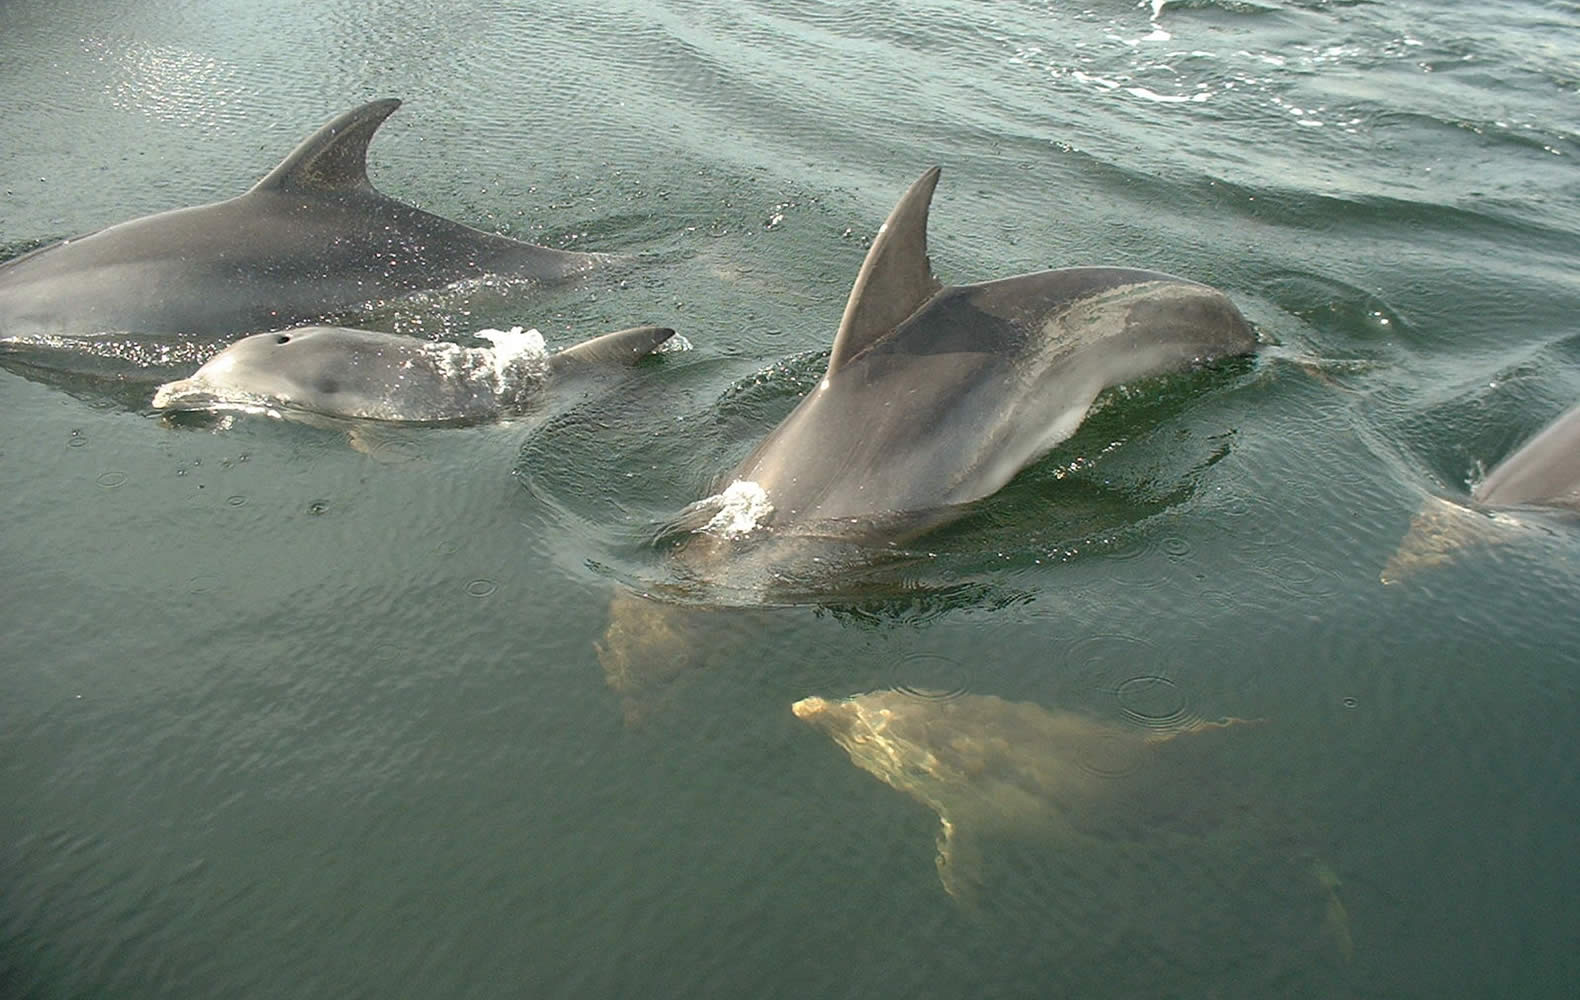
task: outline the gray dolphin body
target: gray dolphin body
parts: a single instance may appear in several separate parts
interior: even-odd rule
[[[1446,565],[1467,545],[1499,543],[1509,537],[1505,529],[1522,523],[1516,508],[1547,508],[1569,514],[1580,513],[1580,405],[1563,413],[1498,464],[1471,490],[1471,503],[1482,511],[1476,514],[1457,503],[1441,497],[1431,496],[1411,521],[1410,529],[1379,575],[1384,584],[1395,584],[1422,569]]]
[[[262,411],[286,416],[304,413],[355,419],[410,422],[478,422],[525,411],[549,378],[600,364],[633,364],[672,337],[673,329],[647,326],[606,334],[552,355],[543,350],[541,336],[514,331],[513,343],[502,336],[493,348],[472,348],[373,331],[335,327],[307,327],[246,337],[217,354],[189,378],[161,385],[153,398],[154,408],[173,411]]]
[[[896,515],[911,535],[958,516],[959,505],[988,496],[1075,431],[1098,394],[1115,385],[1255,350],[1256,336],[1229,298],[1210,287],[1151,271],[1097,267],[1051,270],[966,286],[943,287],[932,274],[925,241],[928,209],[940,171],[934,167],[910,187],[878,234],[853,287],[824,378],[725,480],[757,484],[773,509],[756,525],[770,533],[791,525],[824,527],[837,535],[872,525],[891,536]]]
[[[151,333],[225,336],[321,321],[370,303],[492,275],[534,282],[559,281],[594,268],[599,256],[544,248],[449,221],[378,193],[366,177],[366,151],[373,134],[401,102],[391,99],[368,103],[336,118],[311,136],[248,192],[230,200],[146,216],[44,247],[0,265],[0,338],[111,333]]]
[[[1491,470],[1472,492],[1473,501],[1487,507],[1544,506],[1580,510],[1580,405],[1565,412]]]
[[[945,287],[933,276],[927,252],[927,217],[939,170],[934,167],[911,186],[881,228],[853,285],[824,378],[724,481],[731,488],[688,509],[676,526],[687,531],[673,551],[688,574],[730,590],[758,595],[799,576],[819,552],[808,536],[871,545],[910,538],[964,514],[961,505],[988,496],[1075,431],[1098,394],[1116,384],[1254,351],[1257,336],[1227,296],[1205,285],[1150,271],[1102,267],[1050,270],[973,285]],[[654,654],[648,644],[672,642],[677,629],[655,624],[631,594],[617,594],[609,632],[600,650],[613,684],[622,688]],[[745,516],[730,505],[749,499]],[[682,655],[671,650],[656,657],[673,661]]]

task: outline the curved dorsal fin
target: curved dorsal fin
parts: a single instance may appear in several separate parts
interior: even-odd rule
[[[275,168],[253,187],[251,191],[274,190],[298,192],[347,190],[371,186],[366,173],[366,155],[368,146],[377,128],[401,105],[399,99],[385,99],[367,103],[335,118],[304,141]]]
[[[551,371],[557,371],[575,365],[633,365],[659,347],[674,335],[674,329],[654,326],[641,326],[605,334],[569,347],[551,356],[549,363]]]
[[[941,170],[937,166],[926,171],[902,197],[877,234],[854,283],[834,344],[828,370],[829,374],[898,325],[942,288],[932,273],[927,253],[927,222],[930,203]]]

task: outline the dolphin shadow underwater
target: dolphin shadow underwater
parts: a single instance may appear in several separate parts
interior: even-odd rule
[[[1468,545],[1498,542],[1500,538],[1493,526],[1516,527],[1528,522],[1521,514],[1554,513],[1572,518],[1580,512],[1580,404],[1564,412],[1491,469],[1470,491],[1469,506],[1441,497],[1432,496],[1412,519],[1408,533],[1379,576],[1384,585],[1398,583],[1419,570],[1448,564],[1455,552]]]
[[[944,287],[933,274],[927,251],[927,217],[940,170],[927,170],[902,197],[876,236],[852,287],[824,377],[721,483],[723,490],[688,507],[659,537],[674,577],[700,584],[707,597],[698,602],[686,588],[634,590],[618,586],[598,654],[610,685],[623,696],[628,719],[642,715],[642,701],[706,649],[692,627],[719,603],[746,605],[784,603],[783,595],[817,593],[906,542],[965,515],[969,504],[990,495],[1075,432],[1100,392],[1125,382],[1192,368],[1257,349],[1257,335],[1226,295],[1206,285],[1147,270],[1095,267],[1048,270],[972,285]]]
[[[566,281],[596,268],[604,256],[545,248],[447,220],[379,193],[368,180],[366,157],[369,141],[401,101],[385,98],[348,111],[319,129],[247,192],[229,200],[145,216],[33,250],[0,265],[0,341],[142,333],[224,337],[333,320],[370,305],[463,282],[494,278],[531,285]]]
[[[525,413],[537,404],[546,386],[576,375],[633,365],[670,341],[675,330],[656,326],[636,327],[599,336],[551,354],[537,331],[482,331],[478,337],[492,341],[493,347],[471,347],[361,329],[315,326],[247,336],[211,358],[190,377],[159,386],[151,405],[166,412],[259,413],[311,422],[318,418],[415,423],[476,423]]]

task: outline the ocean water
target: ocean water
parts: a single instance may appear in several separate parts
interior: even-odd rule
[[[775,996],[864,997],[1569,996],[1579,975],[1580,528],[1556,514],[1491,517],[1461,509],[1476,478],[1580,396],[1580,6],[1567,0],[1304,2],[558,3],[5,2],[0,9],[0,257],[141,214],[240,194],[330,116],[379,96],[406,101],[372,143],[373,183],[433,212],[546,245],[636,254],[634,267],[545,294],[391,304],[368,322],[425,335],[536,326],[555,347],[637,322],[672,324],[695,346],[509,422],[345,431],[257,417],[220,425],[162,420],[147,405],[157,382],[187,374],[216,343],[0,346],[0,673],[0,994],[6,997]],[[867,242],[907,184],[935,163],[944,169],[930,224],[932,263],[953,284],[1078,263],[1150,267],[1214,284],[1233,297],[1269,345],[1258,357],[1107,393],[1077,435],[955,524],[909,545],[904,585],[698,609],[681,652],[642,678],[652,703],[633,721],[597,658],[616,588],[664,579],[671,562],[654,534],[730,469],[818,377]],[[989,696],[1081,714],[1122,737],[1224,716],[1253,720],[1184,780],[1071,806],[1064,827],[985,829],[977,897],[951,898],[939,879],[934,809],[873,778],[789,709],[800,698],[905,692],[919,714]],[[1438,508],[1463,531],[1447,557],[1381,582],[1419,512]],[[954,789],[961,830],[1010,814],[983,772]],[[1088,830],[1097,811],[1137,821]],[[940,753],[966,738],[938,723]]]

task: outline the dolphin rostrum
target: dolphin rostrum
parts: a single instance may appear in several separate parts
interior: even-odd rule
[[[324,321],[369,304],[491,276],[529,282],[557,282],[594,268],[599,256],[544,248],[453,222],[380,194],[367,179],[366,152],[374,133],[401,102],[386,98],[348,111],[319,129],[249,191],[229,200],[142,217],[46,246],[0,265],[0,338],[84,336],[106,333],[185,334],[221,337]]]
[[[729,487],[688,509],[677,524],[684,532],[672,551],[689,576],[754,596],[794,580],[802,570],[824,571],[811,538],[880,545],[910,538],[963,515],[963,505],[990,495],[1074,432],[1099,393],[1117,384],[1251,352],[1257,336],[1228,297],[1209,286],[1150,271],[1100,267],[1048,270],[978,284],[944,287],[933,274],[927,252],[927,217],[939,170],[933,167],[909,188],[876,236],[854,283],[823,379],[722,482]],[[617,688],[643,671],[652,643],[669,644],[678,631],[654,624],[638,597],[619,593],[600,657]],[[667,650],[657,655],[672,662],[682,654]]]
[[[479,422],[526,411],[547,379],[598,365],[632,364],[670,340],[673,329],[645,326],[605,334],[550,355],[538,331],[484,331],[478,335],[493,342],[493,347],[470,347],[395,334],[339,327],[306,327],[247,336],[214,356],[190,377],[160,386],[153,397],[154,408],[173,411],[243,411],[285,416],[311,414],[354,419],[411,422]]]

